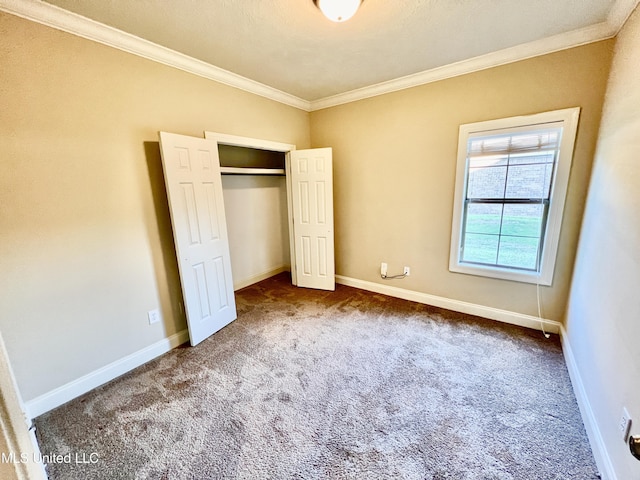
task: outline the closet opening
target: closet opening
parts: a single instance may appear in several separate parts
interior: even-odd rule
[[[229,242],[234,291],[282,272],[291,271],[291,235],[289,223],[289,207],[286,171],[286,156],[288,152],[295,149],[295,145],[283,144],[255,139],[210,132],[205,132],[205,138],[217,141],[221,169],[223,194]]]
[[[335,290],[335,267],[333,221],[333,185],[332,148],[322,148],[297,150],[295,145],[205,131],[205,139],[216,141],[221,162],[222,184],[228,230],[234,289],[238,289],[287,270],[291,272],[292,283],[300,287]]]

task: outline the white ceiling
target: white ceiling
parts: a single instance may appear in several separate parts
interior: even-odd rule
[[[288,94],[310,104],[338,95],[407,76],[437,71],[452,65],[462,65],[472,59],[487,59],[496,52],[508,52],[498,64],[613,36],[639,0],[365,0],[359,12],[349,21],[338,24],[327,21],[310,0],[47,0],[48,3],[141,38]],[[0,8],[12,3],[18,0],[0,0]],[[43,3],[36,0],[20,0],[27,3]]]

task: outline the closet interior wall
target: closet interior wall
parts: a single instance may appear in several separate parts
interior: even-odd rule
[[[226,220],[229,240],[234,289],[239,289],[290,268],[290,256],[286,177],[281,175],[223,174],[222,181]],[[221,166],[229,165],[232,160],[237,167],[236,159],[230,159],[232,155],[221,145],[219,149]],[[250,148],[233,147],[245,151],[249,158],[252,154]],[[251,164],[251,159],[247,158],[247,165]]]

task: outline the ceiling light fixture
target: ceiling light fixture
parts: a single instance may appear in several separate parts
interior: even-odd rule
[[[314,3],[329,20],[336,22],[343,22],[351,18],[357,11],[362,3],[363,0],[313,0]]]

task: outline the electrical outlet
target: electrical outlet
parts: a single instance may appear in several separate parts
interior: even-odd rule
[[[155,310],[148,311],[148,320],[150,325],[153,324],[160,322],[161,318],[161,317],[160,313],[158,309],[153,309]]]
[[[623,435],[623,439],[626,443],[629,436],[630,429],[632,420],[625,406],[623,409],[619,422],[619,427],[618,425],[620,431]]]
[[[387,276],[388,267],[387,263],[382,262],[381,265],[381,270],[380,270],[382,278]]]
[[[409,266],[405,266],[403,272],[404,275],[406,276],[410,276],[410,268]]]

